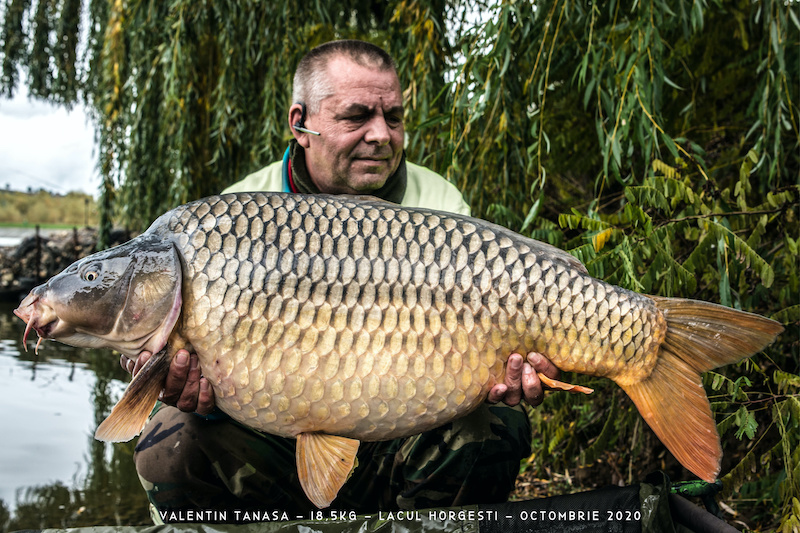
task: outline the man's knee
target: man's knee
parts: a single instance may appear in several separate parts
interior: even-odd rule
[[[134,460],[138,474],[144,480],[151,483],[179,483],[189,476],[189,472],[193,469],[190,465],[200,462],[206,462],[207,458],[200,444],[197,433],[197,424],[200,419],[194,414],[182,412],[174,408],[162,408],[149,421],[134,450]]]
[[[402,465],[402,475],[404,486],[396,500],[400,508],[417,508],[502,502],[506,500],[513,488],[521,459],[530,455],[531,435],[530,424],[523,409],[484,404],[471,414],[431,431],[409,439],[399,451],[396,463]]]
[[[182,413],[177,408],[167,407],[160,410],[149,422],[135,450],[134,459],[139,476],[152,502],[159,508],[183,508],[191,505],[209,509],[234,508],[242,509],[269,504],[278,505],[290,509],[306,510],[303,494],[296,474],[294,441],[255,432],[241,426],[227,417],[207,420],[192,413]],[[299,508],[295,501],[301,501]]]
[[[492,405],[484,402],[476,411],[465,417],[455,420],[452,424],[452,429],[446,437],[448,450],[459,450],[469,445],[480,444],[481,455],[488,456],[496,456],[505,461],[516,463],[531,454],[531,442],[532,438],[530,422],[524,410],[521,406],[511,407],[501,404]]]

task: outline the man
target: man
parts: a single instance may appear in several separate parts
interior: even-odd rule
[[[378,47],[359,41],[337,41],[315,48],[300,62],[294,80],[294,102],[287,115],[294,137],[283,159],[229,187],[225,192],[256,190],[338,194],[368,194],[400,204],[469,214],[469,209],[455,187],[431,171],[405,161],[402,90],[392,59]],[[135,463],[149,498],[158,509],[272,509],[288,511],[290,517],[305,516],[313,507],[303,494],[296,475],[294,441],[254,432],[214,411],[213,390],[200,372],[196,356],[183,351],[175,355],[162,397],[165,404],[151,419],[136,448]],[[524,411],[515,406],[523,397],[534,406],[544,398],[536,371],[555,378],[559,371],[544,357],[531,353],[527,363],[516,353],[509,360],[506,382],[493,387],[488,402],[470,415],[423,434],[390,442],[362,443],[358,455],[358,464],[333,503],[334,508],[367,512],[383,509],[412,509],[505,501],[513,488],[520,460],[530,454],[531,429]],[[136,363],[123,360],[123,365],[135,374],[150,354],[143,354]],[[493,405],[501,400],[509,405]]]
[[[341,194],[368,194],[402,205],[435,209],[469,215],[469,208],[456,188],[439,175],[425,168],[406,162],[403,154],[404,132],[402,92],[392,59],[381,49],[359,41],[340,41],[316,47],[300,62],[294,80],[293,100],[288,119],[295,139],[281,160],[227,188],[224,192],[271,191]]]

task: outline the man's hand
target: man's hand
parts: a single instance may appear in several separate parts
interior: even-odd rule
[[[537,406],[542,403],[544,396],[543,386],[536,373],[541,373],[556,380],[560,375],[560,371],[542,354],[533,352],[528,354],[526,362],[520,354],[512,354],[506,364],[506,374],[504,382],[496,385],[491,389],[487,400],[491,403],[502,402],[510,406],[515,406],[523,399],[532,406]]]
[[[185,412],[195,412],[205,416],[214,410],[215,402],[213,390],[205,377],[201,376],[197,355],[184,350],[179,350],[172,359],[170,367],[160,399],[168,405],[172,405]],[[134,362],[123,355],[120,360],[121,366],[135,376],[152,355],[150,352],[142,352]]]

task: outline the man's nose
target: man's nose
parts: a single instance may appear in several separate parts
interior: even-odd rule
[[[364,138],[365,141],[372,144],[385,145],[389,143],[391,138],[390,129],[384,117],[382,116],[375,116],[368,123]]]

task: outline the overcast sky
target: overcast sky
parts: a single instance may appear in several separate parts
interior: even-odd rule
[[[43,189],[64,194],[71,191],[81,191],[97,197],[101,178],[96,169],[96,158],[93,127],[88,121],[83,109],[77,106],[68,113],[65,108],[29,99],[25,87],[19,87],[13,99],[0,96],[0,188],[22,191]]]

